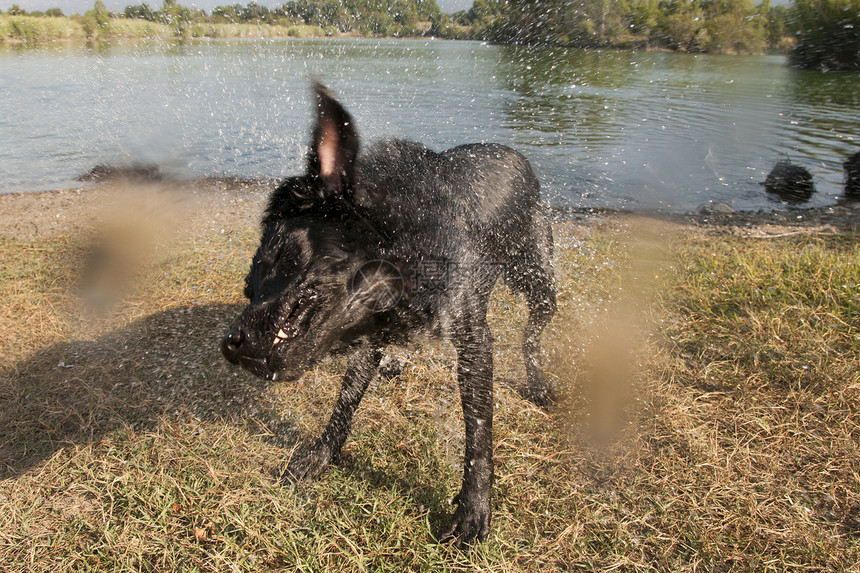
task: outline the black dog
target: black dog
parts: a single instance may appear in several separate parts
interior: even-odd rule
[[[262,239],[246,278],[245,295],[251,301],[223,340],[221,349],[226,359],[270,380],[294,380],[334,350],[347,350],[350,355],[340,394],[327,428],[306,454],[293,457],[283,477],[297,482],[316,478],[340,451],[363,393],[376,373],[384,347],[422,333],[450,338],[457,352],[459,384],[466,428],[464,474],[454,517],[439,537],[462,545],[487,538],[491,517],[493,387],[492,340],[486,317],[491,292],[500,274],[511,288],[525,294],[530,312],[523,342],[528,382],[527,394],[540,405],[552,401],[552,391],[538,366],[539,336],[556,310],[551,261],[552,231],[539,202],[539,184],[526,159],[508,147],[487,144],[463,145],[438,154],[415,142],[396,140],[381,142],[359,154],[359,137],[352,118],[325,86],[315,84],[317,115],[305,175],[284,180],[272,194],[262,222]]]

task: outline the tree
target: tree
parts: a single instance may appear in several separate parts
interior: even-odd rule
[[[64,17],[64,15],[61,9],[56,7],[54,8],[50,8],[45,11],[45,16],[48,17]]]
[[[93,6],[93,8],[85,13],[84,17],[94,23],[99,34],[106,33],[110,27],[110,14],[107,10],[103,0],[96,0]],[[93,34],[88,34],[88,36]]]
[[[691,52],[703,52],[710,39],[705,24],[705,14],[699,2],[694,0],[670,0],[660,2],[659,6],[661,14],[658,23],[658,31],[657,36],[663,46],[676,50]]]
[[[860,0],[796,0],[788,20],[796,35],[798,43],[790,55],[790,64],[800,67],[833,70],[860,70]]]
[[[367,35],[398,36],[411,36],[427,33],[437,35],[444,25],[445,20],[435,0],[392,0],[385,2],[374,0],[292,0],[283,6],[281,13],[288,19],[325,28],[335,28],[342,32],[357,32]]]
[[[236,4],[231,6],[218,6],[213,9],[212,14],[212,21],[220,23],[236,23],[241,21],[241,16],[243,9],[241,5]]]
[[[124,11],[124,16],[129,19],[138,19],[150,21],[156,21],[156,12],[147,3],[142,3],[144,4],[127,6]]]
[[[244,8],[242,15],[242,21],[257,23],[269,23],[272,18],[272,12],[266,7],[261,5],[256,2],[252,1]]]
[[[703,47],[706,51],[725,53],[759,53],[765,50],[766,42],[765,21],[750,0],[715,0],[705,4],[705,27],[708,33],[707,42]]]
[[[162,7],[156,14],[156,20],[161,22],[171,27],[175,36],[184,36],[188,27],[192,21],[192,13],[190,9],[177,3],[177,0],[164,0]]]
[[[774,47],[780,46],[784,39],[789,33],[786,26],[789,10],[787,6],[783,5],[770,5],[769,0],[766,0],[762,5],[762,13],[766,20],[765,26],[768,45]]]
[[[661,14],[659,9],[657,0],[641,0],[632,4],[629,12],[625,18],[630,34],[648,47],[652,42]]]

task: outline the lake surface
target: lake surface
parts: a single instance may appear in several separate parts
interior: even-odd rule
[[[475,42],[339,39],[335,40],[230,41],[29,47],[0,45],[0,193],[47,190],[80,186],[74,179],[97,164],[157,164],[179,177],[210,175],[279,177],[301,171],[312,117],[308,77],[318,77],[333,88],[353,114],[364,140],[394,136],[418,139],[436,150],[479,140],[509,144],[529,157],[542,182],[547,201],[560,206],[686,211],[710,200],[726,201],[739,209],[774,208],[759,184],[778,159],[786,157],[812,171],[817,190],[809,206],[834,204],[841,192],[843,160],[860,148],[860,75],[793,70],[779,56],[716,56],[493,46]]]

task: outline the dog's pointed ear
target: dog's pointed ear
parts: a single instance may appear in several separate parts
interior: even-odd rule
[[[313,82],[313,90],[316,102],[316,123],[313,130],[311,146],[308,159],[308,174],[319,179],[322,193],[326,196],[348,192],[353,182],[355,162],[359,147],[359,136],[351,116],[338,101],[330,90],[319,82]]]

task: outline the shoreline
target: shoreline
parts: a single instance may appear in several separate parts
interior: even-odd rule
[[[329,26],[299,23],[277,24],[246,22],[221,22],[191,21],[186,24],[184,31],[178,34],[170,24],[136,18],[115,17],[110,19],[111,24],[118,26],[116,30],[88,35],[80,21],[70,16],[50,17],[22,15],[0,15],[0,17],[30,20],[60,20],[39,31],[27,30],[31,37],[10,31],[7,35],[0,34],[0,45],[38,45],[59,42],[83,42],[88,43],[134,41],[240,40],[289,39],[343,39],[348,38],[377,39],[424,39],[458,41],[485,42],[500,45],[517,45],[550,46],[555,48],[639,52],[694,54],[702,53],[735,56],[788,55],[788,49],[776,45],[754,50],[739,50],[730,48],[700,52],[684,47],[673,48],[660,45],[647,38],[634,38],[602,44],[581,43],[566,41],[526,43],[488,39],[480,34],[473,34],[472,27],[460,27],[450,23],[436,34],[429,34],[430,26],[416,34],[368,34],[355,31],[341,31]]]
[[[72,234],[94,228],[118,210],[129,210],[131,205],[145,203],[150,216],[157,217],[181,215],[184,226],[191,229],[201,224],[208,226],[258,225],[268,197],[276,182],[275,178],[247,179],[231,177],[205,177],[186,181],[168,180],[156,181],[115,178],[108,178],[78,187],[45,191],[17,192],[0,195],[0,235],[15,239],[32,239]],[[558,223],[570,222],[587,224],[598,219],[625,217],[650,219],[667,223],[733,233],[764,236],[800,232],[860,233],[860,202],[845,202],[823,207],[792,207],[788,209],[735,210],[728,204],[714,202],[684,213],[604,208],[551,208],[552,219]]]
[[[235,34],[223,35],[176,36],[164,35],[120,35],[100,37],[67,37],[25,38],[13,36],[0,37],[0,47],[27,47],[38,48],[59,45],[96,45],[101,44],[118,45],[124,43],[152,42],[169,43],[220,41],[271,41],[340,40],[354,39],[363,40],[400,40],[470,42],[500,46],[513,46],[520,45],[468,37],[464,38],[426,35],[388,36],[363,35],[354,32],[321,33],[314,31],[268,35],[266,29],[256,29]],[[730,56],[730,57],[773,56],[787,57],[788,53],[784,50],[770,49],[759,52],[704,52],[700,53],[654,46],[629,45],[583,46],[572,44],[556,44],[549,47],[575,50],[624,52],[635,53],[653,53]],[[532,46],[545,46],[540,43]]]

